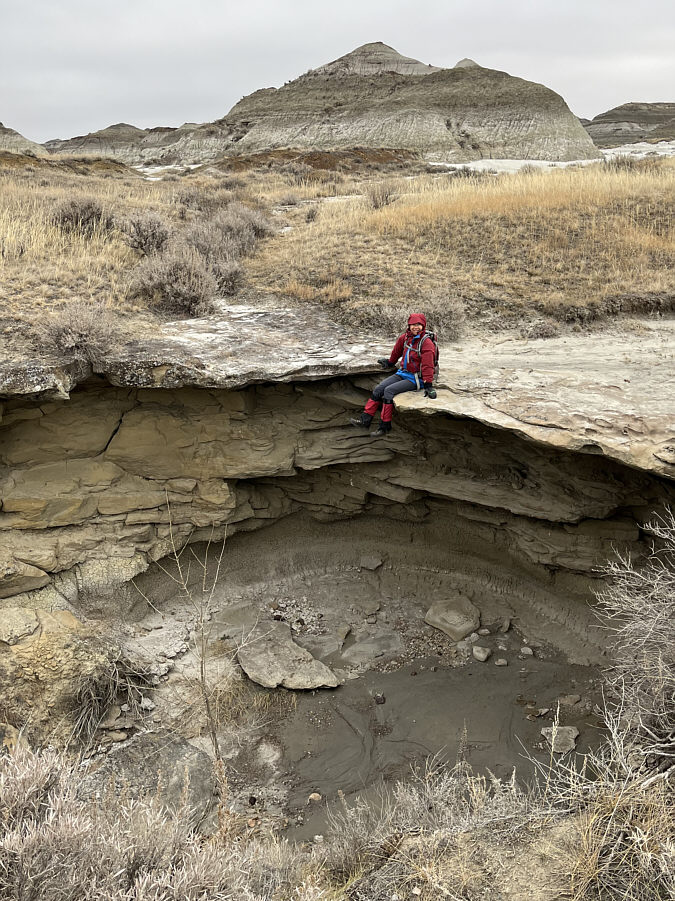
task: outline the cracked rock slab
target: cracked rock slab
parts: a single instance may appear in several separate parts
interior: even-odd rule
[[[256,683],[268,688],[283,687],[296,690],[314,689],[323,687],[334,688],[340,683],[334,673],[324,664],[313,657],[311,653],[298,645],[292,640],[290,627],[287,623],[274,621],[260,624],[253,629],[245,643],[237,652],[237,659],[247,676]]]

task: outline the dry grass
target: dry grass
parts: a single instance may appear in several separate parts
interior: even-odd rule
[[[586,322],[619,312],[660,312],[673,308],[675,292],[673,234],[674,161],[624,166],[601,165],[499,177],[420,173],[412,164],[406,177],[390,169],[379,173],[369,161],[357,171],[316,168],[303,160],[274,158],[234,173],[207,166],[200,174],[151,182],[121,171],[35,168],[0,167],[0,317],[6,324],[34,318],[77,300],[96,301],[117,312],[146,311],[149,299],[131,291],[129,275],[146,249],[129,246],[129,223],[151,220],[168,226],[167,246],[183,238],[215,235],[220,245],[226,236],[214,226],[232,209],[267,210],[277,225],[291,225],[255,247],[248,247],[245,267],[234,257],[213,270],[219,292],[236,293],[242,288],[277,293],[296,303],[320,302],[338,319],[360,320],[371,327],[370,308],[428,308],[440,321],[446,313],[432,298],[445,297],[450,305],[463,304],[468,321],[495,328],[536,326],[535,333],[555,331],[552,321]],[[54,223],[54,212],[67,200],[81,201],[88,198],[100,205],[104,219],[113,218],[115,229],[65,230]],[[381,195],[396,202],[372,205]]]
[[[321,300],[329,285],[341,284],[344,307],[353,315],[372,302],[423,306],[427,297],[438,292],[466,301],[468,315],[520,319],[546,315],[569,321],[585,321],[623,310],[672,309],[675,293],[673,228],[674,162],[625,169],[599,166],[478,179],[427,175],[385,184],[398,195],[395,203],[373,210],[367,196],[322,204],[321,215],[308,224],[299,213],[286,213],[294,229],[266,244],[250,267],[250,280],[257,286],[300,300]]]

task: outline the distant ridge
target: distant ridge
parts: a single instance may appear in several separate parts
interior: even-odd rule
[[[662,103],[630,102],[616,107],[598,115],[584,127],[598,147],[611,147],[631,143],[644,141],[675,140],[675,103]]]
[[[598,158],[598,150],[561,97],[547,87],[481,66],[466,57],[450,70],[436,67],[402,55],[381,41],[362,46],[279,87],[261,89],[240,100],[223,118],[204,125],[186,124],[177,129],[139,129],[122,123],[69,141],[50,141],[45,145],[51,153],[93,153],[113,156],[129,164],[182,164],[206,162],[224,155],[238,155],[278,149],[330,151],[357,148],[408,151],[437,162],[462,162],[483,158],[566,160]]]
[[[15,130],[5,126],[0,121],[0,150],[8,151],[18,153],[24,153],[40,156],[45,154],[45,150],[43,146],[27,139]]]

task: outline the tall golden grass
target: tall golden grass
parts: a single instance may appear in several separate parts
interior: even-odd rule
[[[251,278],[260,286],[303,299],[334,283],[350,285],[353,306],[365,301],[420,301],[439,290],[484,305],[525,313],[535,305],[543,312],[561,308],[585,307],[629,295],[638,309],[640,297],[649,309],[649,297],[673,299],[675,251],[673,242],[675,162],[669,161],[657,165],[615,170],[602,165],[474,179],[445,176],[423,176],[395,181],[395,202],[374,210],[364,197],[324,203],[315,221],[305,225],[298,214],[292,231],[265,246],[251,265]]]

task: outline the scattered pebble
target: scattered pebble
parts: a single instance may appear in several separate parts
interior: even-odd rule
[[[491,649],[477,645],[474,645],[473,650],[472,648],[473,657],[480,662],[485,662],[488,660],[492,653]]]
[[[376,693],[375,695],[374,693],[374,698],[375,704],[380,705],[382,705],[386,703],[386,699],[384,695],[381,693]]]
[[[323,799],[322,798],[321,794],[317,792],[313,792],[309,795],[308,799],[308,803],[314,803],[319,802]]]
[[[520,650],[520,655],[524,657],[529,656],[534,656],[534,652],[533,652],[532,648],[531,648],[527,646],[523,646]]]
[[[324,836],[321,834],[317,834],[313,836],[313,841],[318,844],[324,842]]]
[[[490,630],[487,628],[481,628],[478,630],[478,634],[482,636],[486,636],[490,634]]]
[[[508,665],[508,661],[504,658],[497,658],[494,662],[496,666],[500,666],[501,667],[506,666]]]
[[[508,632],[511,626],[511,617],[504,617],[498,629],[499,633],[504,633]]]

